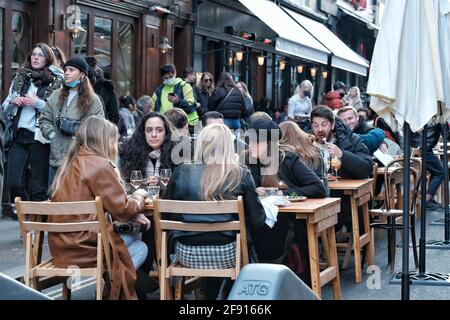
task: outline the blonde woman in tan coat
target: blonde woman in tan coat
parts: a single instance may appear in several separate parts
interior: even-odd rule
[[[141,188],[128,196],[119,172],[113,162],[117,155],[118,130],[115,125],[103,118],[92,116],[86,119],[80,127],[68,152],[55,177],[51,190],[51,200],[55,202],[78,201],[94,200],[96,196],[101,196],[104,211],[111,215],[112,220],[124,222],[131,220],[150,229],[150,222],[142,213],[144,202],[147,192]],[[110,223],[108,229],[112,244],[113,258],[110,299],[136,299],[135,288],[136,270],[144,261],[147,255],[147,247],[143,242],[137,239],[131,241],[115,231]],[[75,232],[67,234],[61,234],[49,233],[48,240],[50,251],[56,266],[65,267],[72,265],[83,267],[95,264],[97,252],[97,235],[90,232]],[[53,221],[62,222],[89,221],[97,220],[97,216],[73,215],[55,217]]]

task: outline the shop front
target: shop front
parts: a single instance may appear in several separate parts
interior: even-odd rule
[[[194,30],[194,65],[197,71],[209,71],[217,78],[221,72],[226,71],[232,73],[235,79],[245,81],[255,102],[266,96],[271,99],[275,109],[281,109],[288,98],[292,96],[297,85],[304,80],[310,80],[316,88],[313,100],[317,105],[323,92],[329,90],[334,70],[338,69],[365,76],[367,76],[368,62],[350,49],[335,35],[321,23],[268,0],[210,1],[201,2],[197,9],[197,19]]]
[[[134,95],[151,94],[160,82],[159,69],[160,65],[166,63],[175,63],[180,70],[192,64],[192,2],[188,0],[174,2],[169,0],[152,3],[144,0],[124,0],[120,1],[108,0],[38,0],[21,1],[9,0],[0,0],[0,45],[1,55],[0,82],[0,96],[3,100],[17,69],[24,61],[34,43],[41,42],[59,46],[69,58],[71,55],[94,56],[105,72],[106,76],[115,82],[117,95]],[[161,45],[165,40],[170,50],[163,50]]]

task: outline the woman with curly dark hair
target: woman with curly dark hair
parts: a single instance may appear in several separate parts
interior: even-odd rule
[[[92,115],[104,117],[104,111],[102,103],[99,97],[95,94],[91,85],[87,77],[88,70],[88,66],[85,60],[79,56],[75,56],[68,60],[64,66],[64,75],[65,81],[63,86],[60,90],[56,90],[49,98],[39,120],[40,127],[45,138],[50,141],[49,181],[51,184],[58,168],[62,163],[71,143],[73,140],[77,129],[82,121]]]
[[[172,134],[168,120],[162,114],[155,112],[151,112],[145,115],[135,130],[131,138],[123,142],[119,152],[121,174],[126,186],[127,191],[132,191],[130,184],[130,179],[131,171],[136,170],[140,170],[145,177],[149,185],[162,185],[160,182],[160,169],[174,169],[174,165],[171,159],[172,149],[173,149]],[[154,228],[142,234],[142,240],[148,247],[148,255],[146,260],[141,268],[145,273],[149,272],[156,254],[156,250],[154,232]]]
[[[172,134],[169,123],[164,116],[156,112],[147,113],[135,130],[132,136],[122,144],[119,152],[121,173],[123,178],[127,183],[127,190],[129,185],[131,171],[136,170],[140,170],[143,175],[147,177],[147,182],[151,185],[160,185],[160,169],[173,169],[174,165],[171,159],[171,155],[173,146],[172,139]]]

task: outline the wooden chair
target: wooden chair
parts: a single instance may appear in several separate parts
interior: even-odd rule
[[[109,243],[109,236],[106,227],[106,223],[101,198],[97,196],[94,201],[66,202],[40,202],[22,201],[20,197],[15,197],[15,203],[20,227],[25,243],[25,253],[26,257],[24,281],[26,285],[38,290],[42,290],[42,286],[41,282],[53,278],[66,279],[71,276],[88,276],[96,278],[96,299],[102,299],[103,288],[102,283],[102,276],[105,270],[103,260],[105,254],[107,267],[108,271],[111,270],[112,261]],[[42,243],[39,238],[43,237],[43,232],[61,233],[76,232],[81,232],[84,231],[89,231],[98,233],[97,242],[97,261],[95,266],[82,268],[76,266],[64,268],[55,266],[52,258],[41,263],[40,258],[42,251]],[[63,223],[46,222],[44,217],[66,215],[91,215],[94,214],[98,217],[98,221],[90,221]],[[63,299],[70,299],[71,292],[66,280],[62,281],[63,285]]]
[[[174,276],[189,277],[228,277],[235,280],[242,266],[248,264],[249,260],[248,255],[245,221],[242,197],[240,195],[237,200],[221,201],[190,201],[154,200],[154,221],[156,229],[157,239],[157,255],[160,266],[160,288],[161,300],[172,299],[172,293],[169,283],[169,279]],[[225,231],[236,231],[236,263],[233,268],[225,269],[192,269],[184,266],[179,263],[169,263],[167,250],[168,246],[168,232],[173,230],[202,232]],[[209,222],[201,223],[192,223],[179,221],[180,215],[184,214],[205,215],[216,215],[225,213],[230,213],[238,215],[238,220],[227,222],[213,223]],[[166,213],[172,213],[170,219]],[[179,295],[182,295],[182,290],[179,290]],[[183,277],[181,284],[185,284]]]
[[[377,209],[373,209],[369,211],[370,217],[386,218],[387,222],[381,221],[371,222],[371,228],[380,228],[388,230],[388,260],[391,272],[393,272],[395,263],[396,237],[396,230],[403,230],[402,224],[396,221],[403,216],[403,208],[395,208],[395,196],[396,188],[403,184],[403,174],[404,170],[403,163],[403,159],[397,159],[392,161],[386,166],[384,175],[385,179],[384,200],[383,208]],[[421,160],[415,158],[411,158],[410,163],[410,169],[412,192],[408,206],[409,210],[411,235],[415,265],[418,267],[418,262],[417,247],[415,229],[415,225],[416,203],[420,186],[421,172]],[[401,198],[396,200],[400,202]]]

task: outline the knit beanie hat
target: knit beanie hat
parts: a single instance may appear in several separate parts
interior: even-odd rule
[[[68,66],[71,66],[76,68],[87,75],[89,67],[86,61],[82,57],[78,56],[75,56],[70,59],[64,64],[64,68]]]
[[[280,138],[281,140],[282,133],[280,127],[274,122],[270,120],[263,119],[259,119],[251,123],[249,129],[253,129],[255,131],[258,142],[263,141],[271,142],[277,136],[278,139],[275,142],[279,141]]]

